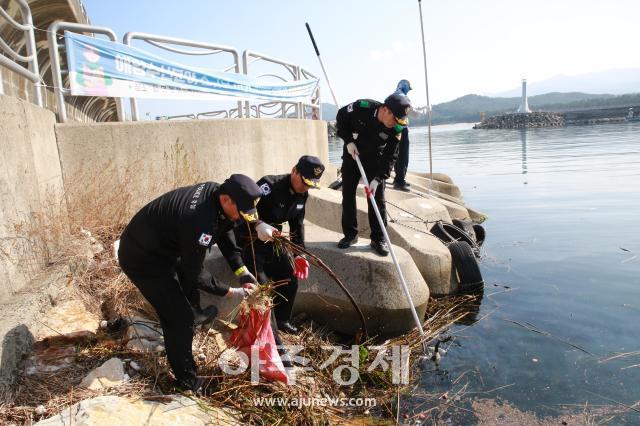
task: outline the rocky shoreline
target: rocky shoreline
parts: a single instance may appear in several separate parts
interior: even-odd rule
[[[530,113],[515,113],[499,115],[490,117],[475,125],[473,129],[508,129],[529,128],[552,127],[559,127],[565,125],[565,119],[564,114],[548,112],[534,112]]]

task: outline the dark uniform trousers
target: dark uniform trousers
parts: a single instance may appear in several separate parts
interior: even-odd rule
[[[195,295],[193,302],[197,301],[198,290],[191,288],[183,288],[179,282],[177,268],[169,268],[159,265],[155,268],[146,268],[142,269],[130,264],[127,249],[130,242],[124,235],[121,240],[118,256],[123,271],[139,290],[155,310],[158,316],[163,330],[165,346],[168,361],[177,379],[189,382],[195,378],[196,366],[192,354],[192,344],[194,333],[194,313],[190,302],[186,294]]]
[[[298,280],[293,274],[293,268],[287,256],[283,253],[277,253],[272,243],[265,243],[258,240],[253,245],[253,252],[250,244],[245,247],[243,253],[243,260],[245,265],[253,272],[255,264],[256,277],[260,284],[264,284],[270,280],[275,282],[283,280],[289,280],[288,284],[280,285],[275,289],[276,293],[273,300],[275,305],[274,309],[275,319],[278,321],[289,321],[291,317],[293,307],[298,287]]]
[[[342,171],[342,227],[345,237],[355,237],[358,233],[356,201],[356,193],[358,184],[361,178],[360,172],[356,162],[351,156],[345,153],[343,156]],[[368,197],[368,217],[371,230],[371,239],[378,242],[383,240],[383,233]],[[374,197],[384,223],[386,228],[387,222],[386,217],[385,194],[385,182],[383,181],[378,186]],[[369,182],[375,177],[379,166],[377,160],[370,160],[360,157],[365,173]]]
[[[405,127],[402,132],[400,142],[398,148],[398,158],[395,164],[395,173],[394,184],[399,185],[404,185],[406,182],[405,178],[407,173],[409,161],[409,142],[408,129],[409,128]]]

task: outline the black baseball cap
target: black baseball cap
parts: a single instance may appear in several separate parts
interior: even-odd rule
[[[305,184],[312,188],[319,188],[320,186],[319,181],[325,169],[325,167],[319,158],[314,156],[306,155],[301,157],[296,165],[296,170],[300,173]]]
[[[230,196],[236,204],[239,212],[243,219],[250,223],[254,222],[258,220],[258,213],[256,207],[259,200],[262,194],[259,187],[252,179],[245,175],[241,174],[232,174],[221,186],[221,192]]]
[[[406,126],[408,123],[407,116],[411,108],[411,103],[408,97],[404,95],[398,94],[393,94],[385,98],[384,105],[391,110],[395,117],[399,125]]]

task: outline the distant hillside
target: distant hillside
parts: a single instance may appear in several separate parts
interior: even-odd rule
[[[516,111],[520,103],[520,97],[512,97],[508,98],[473,95],[467,95],[449,102],[433,105],[432,123],[439,124],[462,122],[475,122],[480,120],[480,113],[484,112],[486,117],[493,115]],[[605,107],[614,107],[638,104],[640,100],[640,94],[613,95],[609,94],[593,94],[573,92],[569,93],[560,93],[556,92],[542,95],[530,96],[528,100],[530,108],[535,111],[542,111],[559,112],[569,110]],[[414,125],[426,124],[426,114],[418,114],[411,120]]]
[[[569,75],[559,75],[540,81],[528,81],[527,90],[530,96],[543,94],[553,92],[568,92],[607,93],[616,95],[628,93],[636,93],[640,91],[640,68],[628,68],[624,69],[612,69],[603,71],[567,76]],[[489,96],[504,97],[519,96],[522,88],[518,85],[510,90],[502,92],[488,94]]]
[[[520,97],[492,97],[469,94],[452,101],[439,104],[433,106],[432,124],[441,124],[461,122],[475,122],[480,121],[480,113],[484,111],[485,117],[516,111],[520,103]],[[640,103],[640,93],[620,95],[606,94],[594,94],[575,92],[566,93],[555,92],[528,97],[529,107],[535,111],[563,112],[561,111],[596,108],[617,107],[636,105]],[[321,103],[323,119],[329,121],[335,120],[337,109],[333,104]],[[426,125],[426,115],[418,108],[417,112],[412,113],[410,122],[414,125]]]

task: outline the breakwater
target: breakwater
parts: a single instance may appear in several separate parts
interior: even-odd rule
[[[490,117],[475,125],[473,129],[508,129],[521,128],[552,127],[576,125],[586,125],[616,123],[625,122],[630,107],[635,111],[640,111],[640,106],[622,106],[624,107],[601,108],[596,108],[577,110],[570,110],[553,112],[511,113],[498,115]]]
[[[565,125],[565,119],[563,114],[548,112],[533,112],[531,113],[515,113],[492,116],[475,125],[473,129],[503,129],[526,128],[549,127],[557,127]]]

